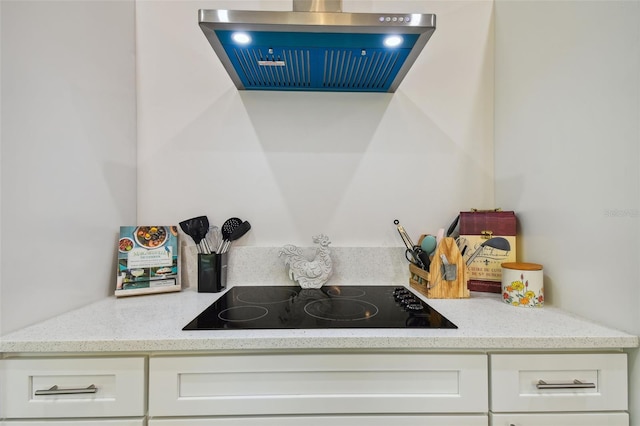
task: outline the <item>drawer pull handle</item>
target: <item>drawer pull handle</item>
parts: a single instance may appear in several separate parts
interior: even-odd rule
[[[583,382],[576,379],[572,382],[556,383],[548,383],[543,380],[539,380],[535,387],[538,389],[591,389],[596,388],[595,383],[587,382]]]
[[[73,394],[78,394],[97,393],[97,388],[93,383],[91,385],[85,388],[59,388],[57,384],[48,389],[40,390],[35,390],[35,395],[39,396],[44,395],[50,395]]]

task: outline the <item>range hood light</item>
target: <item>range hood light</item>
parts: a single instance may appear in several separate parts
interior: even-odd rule
[[[387,37],[384,39],[384,45],[387,47],[396,47],[403,43],[403,38],[400,36],[396,35],[392,35]]]
[[[242,32],[237,32],[232,35],[232,39],[237,43],[242,45],[246,45],[250,43],[251,42],[251,38],[249,34]]]

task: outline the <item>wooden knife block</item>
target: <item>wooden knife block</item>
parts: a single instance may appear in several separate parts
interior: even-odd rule
[[[432,258],[429,271],[426,271],[416,266],[412,262],[409,266],[410,272],[410,286],[429,298],[451,299],[458,298],[468,298],[470,295],[467,285],[468,271],[466,265],[455,241],[453,238],[443,238],[437,246]],[[452,270],[455,265],[455,279],[447,280],[445,276],[443,272],[443,261],[441,257],[442,253],[446,258]]]

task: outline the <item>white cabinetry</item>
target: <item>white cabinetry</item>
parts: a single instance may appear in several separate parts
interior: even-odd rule
[[[290,352],[217,353],[194,355],[150,354],[126,357],[17,357],[0,360],[0,426],[322,426],[329,425],[352,426],[540,426],[628,426],[627,399],[627,361],[625,353],[440,353],[425,351],[402,351]]]
[[[461,416],[415,415],[398,416],[394,415],[357,415],[333,416],[316,415],[312,416],[274,417],[256,417],[192,419],[153,419],[149,421],[149,426],[302,426],[326,426],[330,425],[339,426],[422,426],[426,425],[433,426],[487,426],[488,421],[486,416],[478,415]]]
[[[492,426],[588,425],[599,426],[628,425],[627,402],[627,359],[624,353],[608,353],[605,354],[490,354],[490,377]]]
[[[218,356],[172,356],[151,358],[149,372],[149,414],[152,418],[173,416],[314,415],[372,414],[389,415],[420,415],[441,413],[454,414],[478,414],[481,420],[464,418],[458,424],[486,424],[488,407],[487,391],[488,383],[486,354],[374,353],[336,353],[302,354],[278,354]],[[267,420],[237,419],[240,425],[268,425]],[[174,420],[157,425],[202,424],[196,421],[191,423]],[[398,425],[410,424],[416,420],[410,417],[398,421]],[[356,418],[350,424],[367,424],[368,416],[361,422]],[[457,423],[451,417],[439,421]]]
[[[491,426],[629,426],[629,417],[627,413],[599,413],[577,414],[533,414],[491,414]]]
[[[0,409],[1,417],[5,419],[29,419],[135,417],[145,416],[145,357],[93,357],[91,358],[25,358],[5,359],[0,362],[0,370],[2,374]],[[99,424],[107,426],[126,426],[137,424],[141,421],[118,420]],[[92,419],[74,423],[89,426],[95,423]],[[74,421],[65,421],[66,424],[73,425]],[[43,424],[33,421],[32,424]]]

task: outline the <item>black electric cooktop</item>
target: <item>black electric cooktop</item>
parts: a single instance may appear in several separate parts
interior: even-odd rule
[[[312,329],[335,328],[458,328],[455,325],[405,287],[383,286],[326,286],[319,289],[305,289],[295,286],[242,286],[231,288],[215,302],[182,329],[185,330],[264,329]]]

